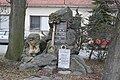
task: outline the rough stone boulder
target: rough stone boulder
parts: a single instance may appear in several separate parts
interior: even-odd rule
[[[57,80],[57,79],[49,77],[43,76],[39,77],[31,76],[28,78],[23,79],[26,80]]]
[[[86,65],[86,64],[83,58],[78,55],[71,55],[71,59],[70,68],[71,72],[77,72],[75,71],[80,72],[83,74],[92,73],[93,72],[90,67],[91,66]]]
[[[71,15],[73,15],[72,10],[68,7],[61,9],[55,12],[50,14],[49,17],[49,23],[54,22],[54,21],[58,23],[60,23],[60,21],[61,21],[65,20],[63,21],[72,20],[70,19],[74,16]]]
[[[40,54],[34,57],[23,57],[21,61],[22,61],[21,64],[20,63],[19,70],[27,70],[27,69],[32,69],[33,70],[34,69],[34,70],[38,70],[45,67],[45,66],[56,66],[57,65],[57,57],[50,54]],[[55,67],[56,68],[56,67]],[[36,69],[35,69],[36,68]]]

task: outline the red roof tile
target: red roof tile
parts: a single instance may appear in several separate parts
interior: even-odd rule
[[[63,5],[64,1],[65,0],[28,0],[29,6],[49,6],[52,5],[50,6],[55,5]]]
[[[0,0],[0,4],[7,4],[7,1],[5,0]]]
[[[82,6],[86,7],[84,6],[88,7],[86,6],[92,6],[91,1],[93,0],[28,0],[30,6],[77,6],[84,7]]]
[[[91,1],[93,0],[27,0],[30,7],[31,6],[75,6],[84,7],[88,7],[92,6]],[[7,3],[6,0],[0,0],[0,3],[6,4]]]

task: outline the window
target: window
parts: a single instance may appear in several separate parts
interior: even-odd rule
[[[9,29],[9,16],[7,15],[2,15],[4,16],[0,16],[0,29]]]
[[[30,30],[33,31],[49,31],[48,17],[46,16],[30,16]]]
[[[30,19],[31,20],[30,23],[30,30],[40,30],[40,17],[38,16],[31,16]]]

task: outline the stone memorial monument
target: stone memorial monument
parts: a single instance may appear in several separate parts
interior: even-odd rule
[[[27,45],[29,45],[25,47],[24,53],[22,57],[20,66],[19,67],[20,70],[31,69],[37,70],[41,69],[45,71],[53,73],[52,72],[55,70],[59,72],[60,71],[69,71],[71,72],[69,73],[74,75],[78,73],[80,74],[84,74],[91,73],[92,71],[90,67],[86,65],[84,60],[78,55],[79,51],[79,45],[77,45],[78,39],[79,39],[78,35],[80,35],[79,33],[79,29],[81,22],[81,18],[79,14],[76,9],[76,15],[74,18],[73,15],[72,10],[68,7],[61,9],[55,12],[50,14],[49,16],[49,20],[50,30],[46,38],[43,39],[45,40],[38,38],[40,37],[36,34],[31,34],[29,37],[28,35]],[[63,52],[67,49],[71,56],[65,57],[66,56],[62,55],[64,59],[65,58],[69,58],[70,57],[70,62],[68,65],[69,65],[69,67],[67,66],[67,70],[66,68],[63,69],[58,67],[59,61],[59,57],[58,55],[60,51],[58,50],[63,49],[62,54],[63,54],[64,54]],[[47,47],[43,48],[40,46],[43,46],[40,44],[44,42],[46,46]],[[36,37],[31,39],[31,35],[36,36]],[[35,45],[29,44],[31,43],[35,43]],[[42,51],[41,52],[41,47],[42,49]],[[67,59],[65,60],[69,60],[69,59]],[[34,42],[31,42],[32,41]],[[33,55],[34,54],[36,55]]]

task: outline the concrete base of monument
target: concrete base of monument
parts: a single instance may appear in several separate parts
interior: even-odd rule
[[[58,71],[58,73],[63,74],[70,74],[72,72],[70,71]]]

